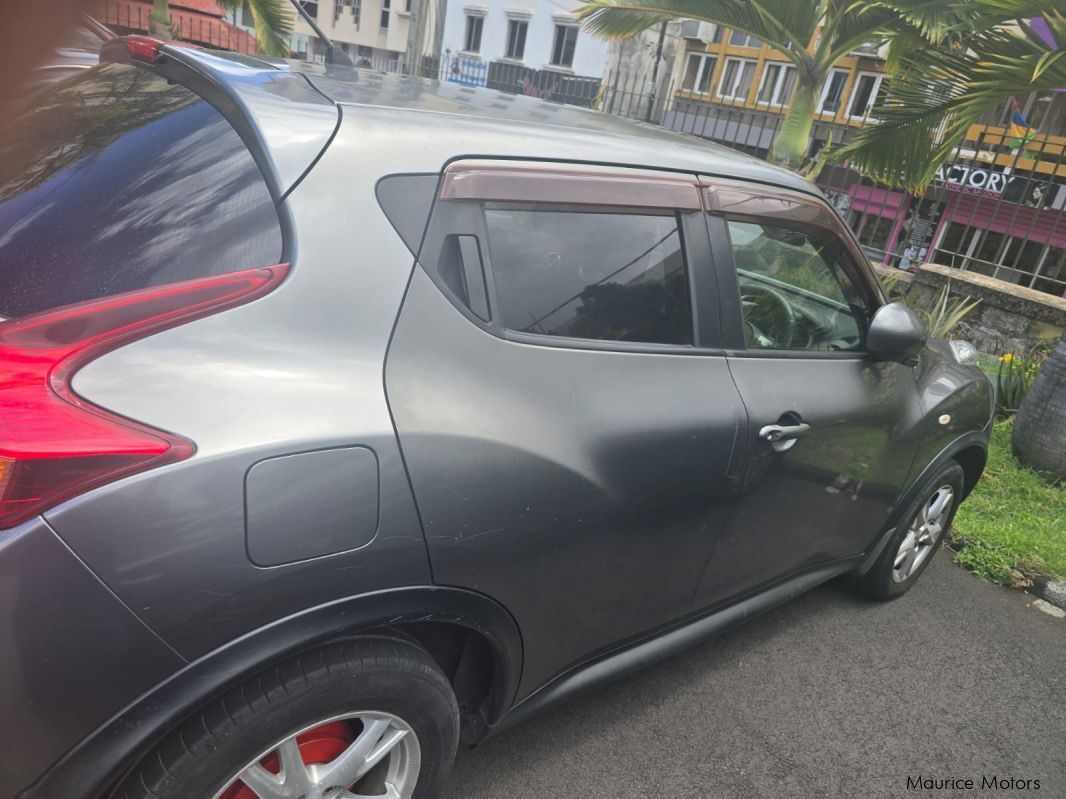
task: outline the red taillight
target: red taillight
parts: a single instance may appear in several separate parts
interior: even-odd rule
[[[165,45],[176,47],[184,47],[194,49],[201,49],[197,46],[189,43],[166,40],[148,36],[134,34],[110,39],[103,43],[100,52],[100,63],[127,63],[131,60],[138,61],[150,64],[155,63],[159,57],[159,51]]]
[[[137,339],[248,302],[272,290],[285,276],[287,264],[176,283],[76,304],[0,323],[0,529],[10,527],[78,493],[130,474],[189,457],[195,451],[191,441],[146,426],[96,407],[74,393],[71,383],[74,373],[92,359]]]
[[[132,58],[146,62],[152,63],[156,60],[160,48],[165,44],[164,40],[158,39],[151,37],[139,35],[130,35],[124,38],[128,55]]]

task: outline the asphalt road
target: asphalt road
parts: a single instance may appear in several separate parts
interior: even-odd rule
[[[459,755],[448,799],[566,799],[821,797],[1003,796],[1066,797],[1066,623],[1029,606],[1032,596],[985,584],[951,564],[947,553],[940,553],[915,588],[896,602],[878,605],[851,597],[843,586],[832,583],[650,669],[542,713],[528,722]],[[975,779],[975,790],[916,790],[907,788],[907,777]],[[980,790],[982,776],[1039,780],[1039,789]]]

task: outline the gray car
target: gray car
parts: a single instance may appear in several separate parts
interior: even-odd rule
[[[734,152],[605,115],[518,96],[345,68],[259,60],[134,37],[109,40],[98,65],[54,87],[0,133],[0,583],[0,795],[31,799],[319,799],[441,796],[459,742],[474,743],[578,691],[653,662],[836,576],[880,600],[908,591],[928,564],[984,466],[994,398],[966,346],[929,340],[909,309],[888,301],[857,243],[812,183]]]

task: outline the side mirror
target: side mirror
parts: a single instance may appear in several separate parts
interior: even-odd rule
[[[879,360],[892,361],[907,364],[913,363],[927,341],[927,334],[922,323],[915,313],[901,302],[894,302],[881,307],[873,316],[866,336],[866,348],[870,355]]]

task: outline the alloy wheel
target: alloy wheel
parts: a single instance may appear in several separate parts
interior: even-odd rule
[[[905,536],[898,549],[893,563],[892,580],[896,583],[902,583],[912,576],[933,553],[944,532],[954,504],[954,488],[946,483],[935,490],[913,518]]]
[[[396,715],[377,711],[355,713],[321,721],[289,736],[262,753],[232,777],[213,799],[409,799],[414,792],[420,769],[420,750],[417,737],[411,727]]]

